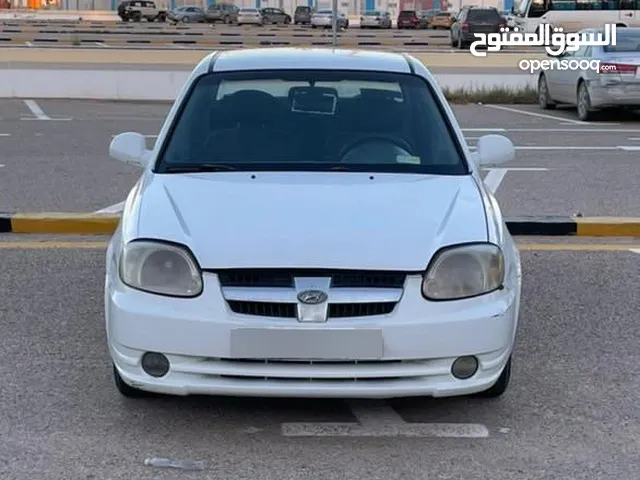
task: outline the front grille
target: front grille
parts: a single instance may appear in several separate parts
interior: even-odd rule
[[[272,303],[248,301],[228,301],[229,306],[234,313],[247,315],[286,318],[297,318],[297,313],[296,304],[290,303]],[[392,312],[395,306],[395,302],[386,302],[384,303],[360,303],[330,304],[328,310],[328,318],[342,318],[381,315],[388,314]]]
[[[393,271],[339,270],[305,269],[235,269],[231,270],[216,271],[221,287],[275,287],[294,288],[294,277],[332,277],[331,288],[402,288],[406,277],[406,273]]]
[[[383,303],[359,303],[333,304],[329,305],[329,309],[328,318],[337,318],[356,317],[388,314],[392,312],[395,306],[395,302],[387,302]]]
[[[263,302],[241,301],[228,301],[229,306],[234,313],[248,315],[272,317],[287,318],[297,318],[296,304],[284,303],[271,303]]]

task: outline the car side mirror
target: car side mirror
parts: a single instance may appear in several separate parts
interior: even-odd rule
[[[149,160],[150,151],[146,147],[146,140],[144,136],[135,132],[126,132],[118,135],[112,139],[109,148],[109,154],[112,158],[128,164],[138,165],[136,166],[146,167]]]
[[[475,160],[479,166],[493,166],[508,162],[514,159],[515,155],[515,147],[509,138],[501,135],[489,134],[479,138],[475,154]]]

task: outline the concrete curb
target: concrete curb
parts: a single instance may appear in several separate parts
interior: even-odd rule
[[[601,237],[640,237],[640,218],[632,217],[600,217],[527,216],[523,217],[511,217],[506,219],[507,226],[512,235],[519,236],[578,236]],[[109,235],[113,233],[119,223],[120,215],[69,213],[56,213],[34,213],[0,214],[0,233],[35,234]]]

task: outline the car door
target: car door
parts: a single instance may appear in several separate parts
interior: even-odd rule
[[[558,100],[571,104],[576,104],[577,98],[577,85],[581,72],[579,69],[563,68],[565,69],[555,69],[554,73],[557,81]],[[568,62],[575,63],[583,60],[587,49],[589,45],[582,45],[576,52],[568,52],[559,60],[565,60]]]
[[[279,23],[285,23],[286,15],[286,13],[281,9],[274,9],[274,21],[276,21]]]

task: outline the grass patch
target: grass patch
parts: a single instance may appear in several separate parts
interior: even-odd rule
[[[444,94],[448,101],[453,104],[483,103],[500,104],[533,104],[537,103],[537,92],[535,87],[530,86],[524,87],[499,87],[472,89],[462,87],[453,89],[449,88],[443,88]]]

